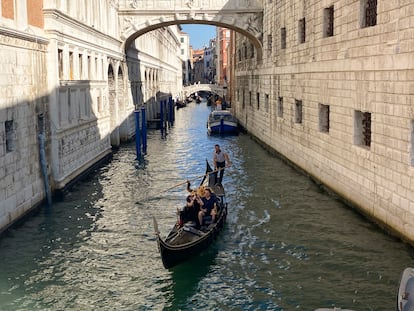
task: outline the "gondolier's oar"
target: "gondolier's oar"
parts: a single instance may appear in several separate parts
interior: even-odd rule
[[[179,183],[171,187],[164,190],[163,192],[166,192],[177,187],[185,184],[190,181],[193,181],[200,178],[205,177],[218,172],[221,170],[222,170],[226,167],[224,167],[212,171],[202,175],[197,176],[191,179],[187,179],[186,181],[182,182]]]
[[[188,182],[193,181],[200,178],[205,177],[218,172],[223,169],[229,167],[230,165],[228,166],[214,170],[205,174],[194,177],[195,178],[187,179],[186,181],[182,182],[179,183],[166,189],[160,192],[166,192],[177,187],[185,184]],[[159,195],[155,196],[149,197],[148,198],[141,200],[144,201],[145,201],[153,199],[159,197]],[[136,204],[141,204],[141,202],[137,201]]]

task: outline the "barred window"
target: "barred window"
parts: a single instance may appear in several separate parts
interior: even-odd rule
[[[306,25],[305,18],[303,18],[299,20],[298,25],[299,39],[299,43],[305,43],[306,39]]]
[[[281,49],[286,49],[286,28],[284,27],[282,28],[281,29]]]
[[[330,107],[329,105],[319,104],[319,131],[322,132],[326,133],[329,132],[330,124]]]
[[[299,100],[295,99],[295,123],[299,123],[298,124],[302,123],[302,112],[303,108],[302,104],[302,100]]]
[[[279,97],[278,100],[278,117],[283,118],[283,97]]]
[[[361,146],[370,147],[371,143],[371,113],[367,112],[355,111],[354,124],[354,144],[357,145]]]
[[[361,27],[368,27],[375,26],[377,23],[377,0],[361,0]]]
[[[323,27],[324,25],[323,36],[325,37],[329,37],[334,35],[334,7],[332,6],[328,8],[325,8],[324,11],[324,20]]]

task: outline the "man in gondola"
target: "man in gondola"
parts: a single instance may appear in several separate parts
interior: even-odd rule
[[[215,175],[216,183],[217,184],[221,185],[223,178],[224,172],[224,168],[226,167],[226,163],[227,161],[227,166],[231,166],[231,162],[229,156],[226,152],[223,152],[218,144],[215,145],[215,150],[213,154],[214,171],[215,170],[216,171]]]
[[[217,200],[216,196],[212,196],[211,189],[207,187],[204,191],[204,196],[202,199],[203,205],[200,206],[200,210],[198,214],[198,218],[200,226],[204,225],[203,224],[203,218],[206,216],[211,216],[212,221],[214,224],[217,213]]]

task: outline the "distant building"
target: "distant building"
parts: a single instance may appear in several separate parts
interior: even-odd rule
[[[215,50],[216,43],[216,39],[214,38],[215,39],[210,39],[209,44],[209,46],[204,49],[204,83],[213,83],[215,82],[214,78],[216,74],[215,55],[216,55]]]
[[[190,83],[191,72],[192,68],[192,64],[190,44],[190,36],[186,33],[181,31],[179,32],[180,46],[180,54],[179,56],[182,61],[183,67],[183,77],[182,81],[183,85],[189,85]]]
[[[199,83],[197,82],[203,83],[204,81],[204,49],[199,49],[197,50],[193,50],[193,64],[194,68],[193,77],[193,83]]]
[[[227,82],[228,59],[227,55],[227,51],[228,45],[230,41],[230,30],[226,28],[217,27],[217,43],[216,48],[217,62],[216,60],[217,68],[217,73],[216,82],[221,85],[226,86]]]

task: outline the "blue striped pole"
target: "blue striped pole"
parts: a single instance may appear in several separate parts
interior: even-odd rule
[[[160,104],[160,123],[161,135],[163,138],[164,134],[164,117],[163,106],[163,102],[161,99]]]
[[[142,125],[141,123],[142,129],[142,141],[143,153],[146,154],[147,152],[147,129],[146,114],[146,110],[144,104],[141,108],[142,120]]]
[[[140,159],[141,157],[141,141],[140,122],[140,112],[139,110],[135,110],[135,128],[136,132],[135,133],[136,151],[137,159]]]

